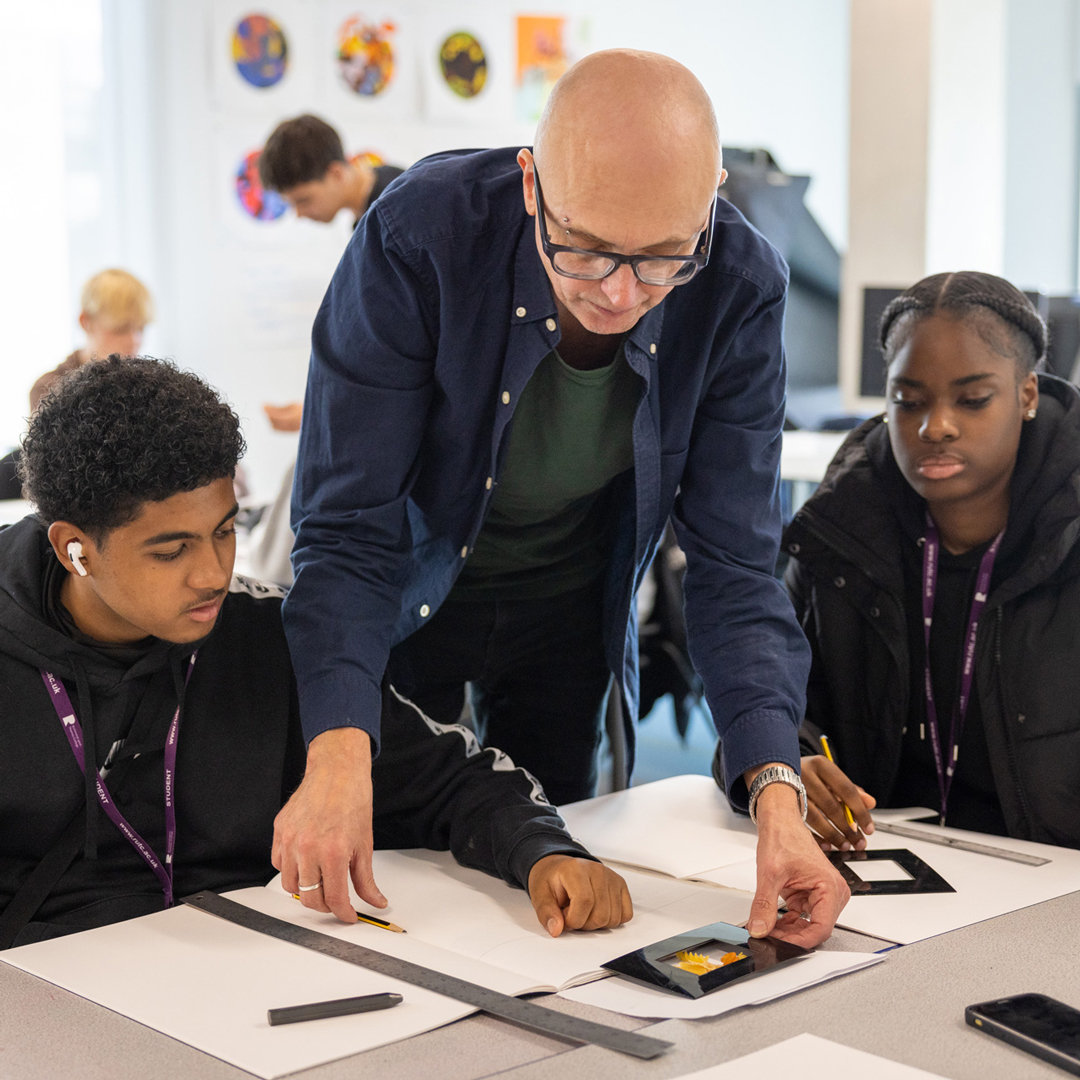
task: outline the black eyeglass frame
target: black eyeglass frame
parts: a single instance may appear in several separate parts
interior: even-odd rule
[[[538,211],[542,225],[541,232],[541,242],[544,253],[555,272],[562,276],[578,280],[602,280],[616,271],[620,265],[629,264],[638,282],[655,287],[675,287],[689,283],[707,265],[711,252],[715,215],[719,194],[718,190],[711,205],[706,225],[702,232],[705,238],[699,252],[686,256],[628,255],[616,252],[602,251],[555,244],[551,241],[547,221],[547,211],[537,170],[533,163],[533,172]],[[663,282],[649,281],[642,277],[639,267],[648,262],[676,262],[695,266],[693,273],[683,280]],[[559,268],[554,257],[560,252],[611,260],[611,267],[600,275],[572,273]]]

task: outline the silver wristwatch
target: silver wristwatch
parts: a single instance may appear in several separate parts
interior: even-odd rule
[[[784,766],[770,766],[760,772],[754,780],[749,791],[749,814],[753,823],[757,825],[756,808],[757,801],[765,787],[774,783],[784,783],[797,791],[804,823],[807,815],[807,798],[805,788],[798,774],[791,768]]]

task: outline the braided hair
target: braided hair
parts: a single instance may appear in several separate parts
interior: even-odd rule
[[[1047,328],[1039,314],[1024,294],[1008,281],[990,274],[974,271],[933,274],[923,279],[897,297],[886,307],[879,324],[879,344],[888,366],[917,323],[930,315],[945,314],[970,323],[990,348],[1000,355],[1014,360],[1021,374],[1033,373],[1045,355],[1047,344]]]

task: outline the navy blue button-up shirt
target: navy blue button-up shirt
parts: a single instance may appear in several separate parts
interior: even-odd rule
[[[523,202],[515,149],[440,154],[416,164],[375,203],[352,236],[315,320],[293,503],[295,583],[283,608],[307,739],[342,725],[362,727],[377,744],[381,686],[390,648],[416,630],[445,600],[481,527],[496,485],[516,405],[536,366],[559,342],[558,313]],[[690,648],[723,743],[728,789],[746,769],[772,760],[798,765],[798,736],[809,664],[808,647],[782,586],[772,576],[779,540],[778,474],[785,387],[782,332],[787,270],[779,255],[727,202],[719,201],[709,267],[642,317],[625,340],[625,358],[641,379],[641,397],[633,425],[634,469],[615,481],[616,541],[605,578],[605,654],[625,693],[631,749],[638,691],[635,595],[670,516],[687,557],[686,614]]]

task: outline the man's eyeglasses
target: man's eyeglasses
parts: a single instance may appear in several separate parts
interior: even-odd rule
[[[707,225],[698,239],[703,241],[695,254],[684,256],[627,255],[614,252],[598,251],[551,243],[547,225],[547,211],[544,203],[540,181],[534,165],[534,176],[538,207],[542,224],[541,233],[542,248],[553,268],[560,275],[579,280],[598,280],[609,276],[622,264],[629,264],[638,280],[647,285],[667,287],[688,283],[707,264],[711,249],[717,193],[710,208]]]

